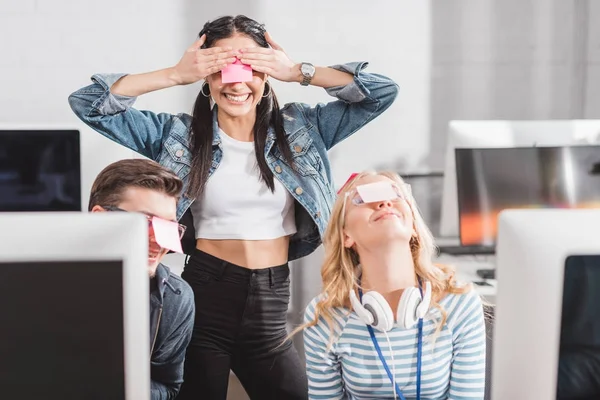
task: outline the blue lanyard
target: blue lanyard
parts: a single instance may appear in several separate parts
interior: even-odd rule
[[[395,384],[395,390],[400,400],[406,400],[394,378],[386,361],[376,338],[373,329],[371,325],[367,325],[370,336],[379,358],[382,363],[387,374],[391,382]],[[417,400],[420,400],[421,378],[421,367],[422,345],[423,320],[421,317],[418,321],[418,337],[417,360]],[[362,291],[359,286],[358,290],[360,299],[362,300]]]

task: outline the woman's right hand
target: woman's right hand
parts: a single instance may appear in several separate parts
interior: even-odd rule
[[[206,39],[206,35],[203,35],[188,48],[173,70],[176,81],[180,85],[185,85],[193,83],[203,79],[212,74],[220,71],[236,60],[235,53],[231,47],[221,48],[223,47],[215,47],[204,49],[200,49]]]

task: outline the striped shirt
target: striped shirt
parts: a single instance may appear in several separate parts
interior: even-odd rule
[[[441,314],[437,308],[432,308],[424,318],[421,378],[421,399],[484,399],[485,374],[486,336],[483,309],[480,297],[473,291],[459,295],[448,295],[439,302],[448,314],[447,320],[437,337],[432,338]],[[326,321],[321,317],[316,326],[307,328],[304,332],[304,338],[310,399],[394,399],[393,386],[377,354],[366,326],[355,313],[343,308],[333,309],[334,318],[335,340],[329,350],[327,348],[331,335]],[[388,334],[394,357],[393,363],[385,333],[373,330],[391,372],[395,366],[396,382],[406,399],[416,399],[417,327],[405,330],[395,327]],[[313,321],[315,306],[321,297],[319,296],[310,302],[305,311],[305,322]]]

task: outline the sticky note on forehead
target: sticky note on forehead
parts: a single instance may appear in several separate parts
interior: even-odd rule
[[[364,203],[369,203],[373,202],[389,200],[399,197],[393,186],[390,182],[376,182],[374,183],[366,184],[357,186],[356,189]]]
[[[252,69],[249,65],[243,64],[238,58],[234,63],[229,65],[221,71],[222,83],[230,83],[245,82],[252,81],[253,76]]]
[[[179,253],[183,253],[180,240],[179,229],[179,224],[175,222],[162,219],[153,216],[152,221],[152,226],[156,243],[161,247]]]

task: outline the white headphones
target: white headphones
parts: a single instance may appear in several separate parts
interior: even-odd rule
[[[356,313],[363,322],[383,332],[389,332],[394,326],[394,318],[393,313],[389,305],[385,299],[380,293],[373,291],[369,291],[362,296],[362,303],[357,297],[354,290],[350,290],[350,300],[353,308]],[[422,299],[420,289],[416,287],[412,287],[406,288],[403,292],[399,302],[396,316],[397,326],[403,329],[412,328],[420,319],[424,317],[429,309],[432,295],[430,282],[425,282],[425,291]]]

